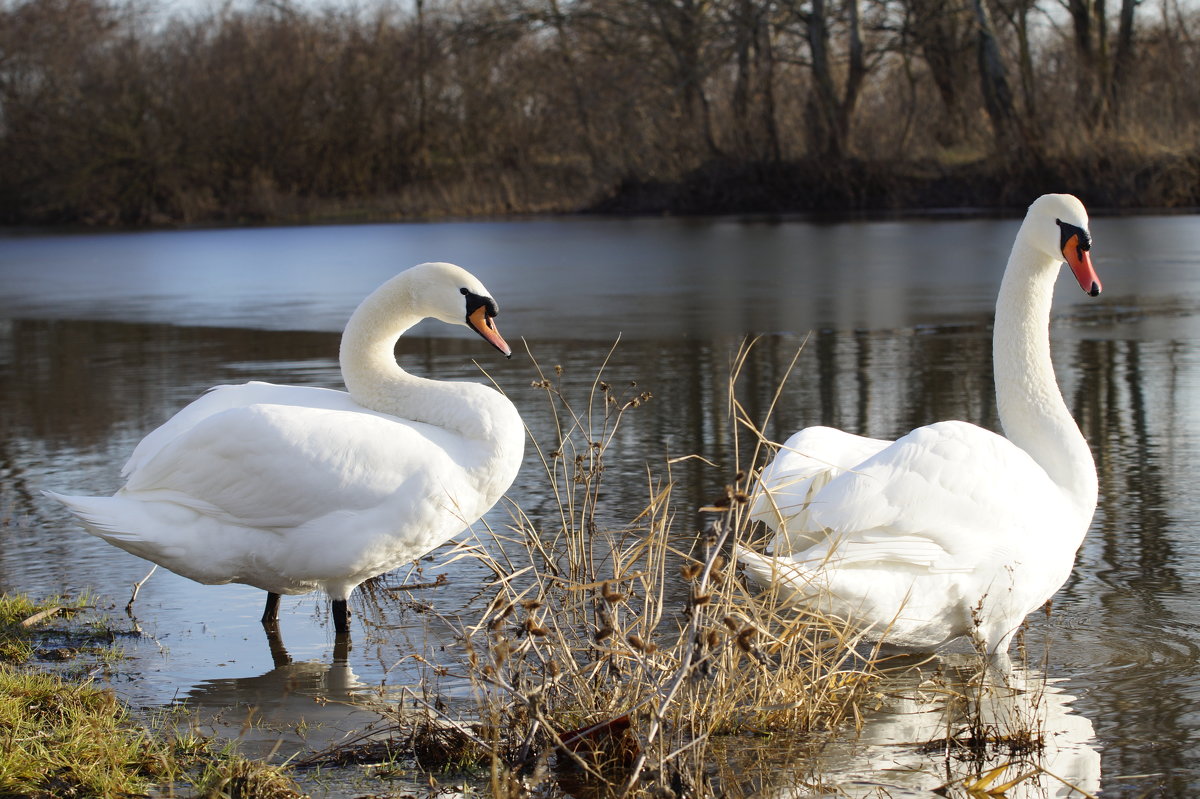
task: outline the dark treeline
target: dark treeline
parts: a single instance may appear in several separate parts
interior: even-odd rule
[[[0,223],[155,224],[520,213],[576,210],[712,212],[836,210],[936,206],[1020,206],[1044,190],[1071,190],[1096,207],[1200,205],[1200,15],[1175,0],[436,0],[315,8],[279,0],[168,17],[156,6],[91,0],[0,0]]]

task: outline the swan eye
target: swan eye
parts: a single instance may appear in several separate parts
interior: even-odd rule
[[[1090,234],[1082,228],[1073,224],[1064,222],[1057,218],[1055,221],[1060,228],[1060,251],[1065,249],[1073,236],[1077,236],[1077,245],[1080,250],[1085,252],[1090,250],[1092,245],[1092,240]]]
[[[463,295],[468,295],[469,293],[468,289],[464,287],[460,288],[460,293]]]
[[[495,301],[490,297],[475,294],[464,288],[460,290],[466,296],[466,312],[468,317],[477,310],[482,307],[487,318],[498,316],[498,307]]]

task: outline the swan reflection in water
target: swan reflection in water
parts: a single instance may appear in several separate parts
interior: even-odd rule
[[[827,773],[838,784],[838,796],[930,796],[929,792],[946,786],[945,796],[967,795],[972,785],[992,792],[1013,781],[1002,793],[1009,799],[1081,799],[1100,791],[1101,759],[1092,722],[1071,707],[1075,697],[1065,692],[1059,679],[1049,679],[1037,670],[1021,666],[981,671],[979,660],[969,655],[947,655],[917,664],[879,686],[884,705],[864,717],[860,736],[827,750]],[[989,783],[981,784],[995,771]]]
[[[343,739],[356,736],[381,721],[382,715],[370,709],[367,697],[371,689],[356,676],[348,663],[349,642],[346,636],[337,636],[331,663],[292,660],[278,635],[267,634],[274,665],[270,671],[255,677],[211,679],[197,684],[179,698],[179,704],[189,711],[189,723],[199,725],[203,733],[214,732],[223,738],[237,738],[240,752],[247,756],[282,761],[299,752],[323,748]]]

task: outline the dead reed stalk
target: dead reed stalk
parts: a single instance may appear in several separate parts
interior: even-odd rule
[[[617,430],[652,397],[634,382],[609,379],[607,358],[581,398],[570,395],[561,367],[537,368],[533,389],[543,392],[553,421],[551,441],[532,441],[545,476],[551,510],[533,516],[514,503],[507,530],[490,529],[462,556],[476,558],[494,574],[491,601],[481,619],[462,630],[467,674],[476,692],[479,737],[487,742],[495,791],[507,794],[528,792],[550,773],[623,797],[667,790],[677,795],[714,795],[708,749],[713,736],[756,730],[822,731],[856,717],[855,704],[873,680],[873,664],[855,649],[860,639],[840,621],[789,609],[771,595],[745,590],[730,554],[735,544],[751,536],[747,505],[764,439],[734,397],[736,380],[751,345],[738,352],[730,383],[730,412],[754,437],[750,468],[738,469],[718,500],[702,509],[679,507],[674,495],[673,460],[645,471],[646,505],[628,521],[613,522],[602,489]]]

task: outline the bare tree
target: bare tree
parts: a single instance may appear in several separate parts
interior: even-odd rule
[[[1005,152],[1018,142],[1017,118],[1007,73],[986,0],[971,0],[975,21],[979,78],[986,111],[991,121],[998,151]]]
[[[807,9],[791,0],[789,7],[792,16],[801,22],[810,58],[811,88],[807,97],[806,132],[807,149],[811,155],[836,161],[843,159],[848,153],[852,119],[863,85],[866,73],[859,0],[843,0],[841,27],[844,35],[845,77],[840,89],[835,75],[834,32],[839,22],[835,9],[830,7],[829,0],[810,0]]]

